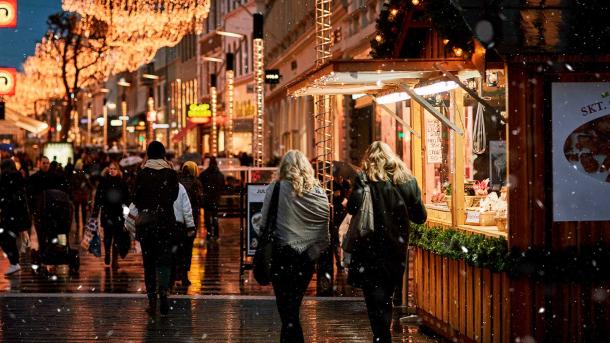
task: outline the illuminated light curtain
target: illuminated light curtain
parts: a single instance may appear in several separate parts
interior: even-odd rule
[[[193,32],[200,33],[203,28],[204,21],[208,14],[211,1],[193,0],[161,0],[157,1],[143,0],[126,0],[117,5],[115,1],[101,0],[62,0],[63,10],[77,12],[84,16],[93,16],[105,22],[109,25],[108,39],[111,49],[108,55],[111,62],[111,74],[123,71],[133,71],[143,64],[150,62],[158,49],[167,46],[174,46],[187,34]]]
[[[232,157],[233,147],[233,128],[234,106],[234,55],[231,53],[226,53],[226,75],[225,79],[226,85],[226,104],[227,102],[226,111],[226,116],[227,118],[225,130],[225,148],[227,157]]]
[[[217,116],[217,93],[216,74],[210,74],[210,86],[211,108],[212,121],[211,134],[211,152],[213,156],[217,156],[218,152],[218,147]]]
[[[263,15],[258,13],[253,15],[253,39],[254,61],[254,68],[256,92],[256,114],[254,120],[253,147],[252,145],[254,166],[259,167],[263,167],[264,151],[264,52],[263,29]]]

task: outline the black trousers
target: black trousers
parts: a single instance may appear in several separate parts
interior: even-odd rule
[[[218,238],[219,236],[218,208],[217,204],[209,206],[204,207],[204,221],[205,227],[207,231],[207,238]]]
[[[194,241],[196,234],[196,229],[192,230],[187,229],[184,224],[177,222],[176,227],[178,232],[177,237],[176,247],[171,249],[173,250],[172,259],[171,282],[177,281],[178,279],[183,280],[188,277],[188,271],[190,271]]]
[[[374,339],[372,341],[382,343],[391,342],[392,299],[396,288],[394,284],[383,285],[381,284],[363,286],[363,292]]]
[[[105,254],[107,255],[111,254],[111,248],[113,252],[113,258],[116,256],[118,251],[116,246],[117,242],[116,243],[116,238],[120,232],[123,228],[124,223],[120,221],[113,222],[106,221],[102,222],[104,235],[104,242]]]
[[[74,210],[74,214],[77,232],[80,232],[81,227],[85,226],[87,222],[88,202],[86,201],[82,201],[84,202],[73,202]],[[79,210],[80,210],[82,217],[82,223],[79,219]]]
[[[16,239],[18,233],[7,229],[5,229],[0,235],[0,245],[2,249],[7,256],[10,262],[10,264],[14,265],[19,263],[19,251],[17,245]]]
[[[299,254],[293,249],[287,246],[274,246],[272,268],[272,283],[276,299],[276,303],[282,323],[281,336],[280,342],[285,343],[297,343],[304,342],[303,334],[300,322],[300,308],[304,294],[312,278],[314,269],[314,264],[309,259],[306,253]]]
[[[149,299],[156,298],[157,293],[166,294],[169,288],[172,259],[171,243],[169,241],[160,239],[154,235],[144,235],[140,240],[144,269],[145,285]]]

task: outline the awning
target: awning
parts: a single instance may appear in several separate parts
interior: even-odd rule
[[[377,104],[384,105],[376,99],[377,95],[400,90],[405,92],[403,99],[409,98],[418,103],[445,125],[461,135],[463,134],[463,129],[456,125],[426,101],[421,95],[430,93],[425,93],[431,88],[437,89],[436,85],[424,86],[416,89],[412,87],[431,81],[436,81],[447,78],[447,72],[459,82],[452,84],[463,86],[461,81],[481,75],[471,62],[461,59],[369,59],[367,60],[332,60],[318,68],[311,71],[301,78],[288,85],[288,94],[293,96],[365,94],[371,95]],[[383,105],[389,114],[404,125],[416,138],[421,136],[392,111]],[[442,70],[439,69],[438,65],[442,65]]]
[[[172,137],[172,141],[176,143],[181,141],[186,135],[190,130],[198,126],[199,124],[191,122],[189,119],[186,126],[184,127],[177,133]]]
[[[288,94],[294,96],[319,95],[330,95],[368,93],[377,94],[391,88],[396,88],[401,84],[405,83],[413,85],[425,80],[441,77],[442,73],[433,66],[437,63],[442,63],[446,69],[457,74],[461,78],[467,78],[479,75],[471,62],[460,59],[419,59],[415,60],[403,59],[392,60],[388,59],[368,59],[366,60],[333,60],[322,66],[307,73],[303,77],[288,85]]]
[[[22,129],[26,130],[38,136],[45,134],[49,129],[48,124],[29,117],[21,114],[18,112],[7,107],[5,110],[6,120],[10,120],[12,122],[18,127]]]

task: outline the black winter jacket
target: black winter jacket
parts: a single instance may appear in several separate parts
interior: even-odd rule
[[[18,232],[28,230],[31,226],[31,219],[28,207],[24,180],[19,172],[2,173],[0,181],[0,225],[6,229],[13,232]]]
[[[122,225],[124,221],[123,210],[123,206],[129,206],[130,202],[130,198],[127,186],[124,180],[119,176],[112,176],[108,175],[101,178],[96,192],[94,209],[93,214],[95,217],[101,209],[101,215],[102,225]]]
[[[221,196],[225,186],[225,178],[221,171],[216,167],[209,167],[200,174],[199,178],[203,186],[203,192],[204,198],[203,205],[204,207],[215,206],[218,202]]]
[[[426,210],[422,202],[420,190],[414,177],[404,183],[396,186],[391,181],[381,182],[369,182],[374,213],[374,233],[356,249],[352,257],[355,262],[350,265],[350,277],[354,285],[360,287],[394,284],[400,285],[405,268],[406,254],[408,243],[410,221],[417,223],[425,223],[427,216]],[[359,210],[363,200],[364,181],[362,176],[358,176],[354,189],[348,201],[348,212],[353,215]],[[355,270],[359,270],[361,275],[356,275]]]
[[[135,187],[134,202],[139,212],[148,211],[174,219],[173,204],[177,198],[179,190],[177,172],[168,168],[157,170],[149,168],[144,168],[138,174]]]

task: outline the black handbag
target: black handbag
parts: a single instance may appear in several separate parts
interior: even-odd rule
[[[127,255],[131,247],[131,237],[129,233],[126,228],[125,229],[124,227],[120,229],[116,238],[116,243],[120,257],[124,259]]]
[[[273,191],[266,224],[261,233],[256,251],[253,260],[253,269],[254,277],[258,284],[264,286],[269,285],[271,281],[271,269],[273,245],[273,233],[275,229],[279,202],[280,181],[275,184]]]

